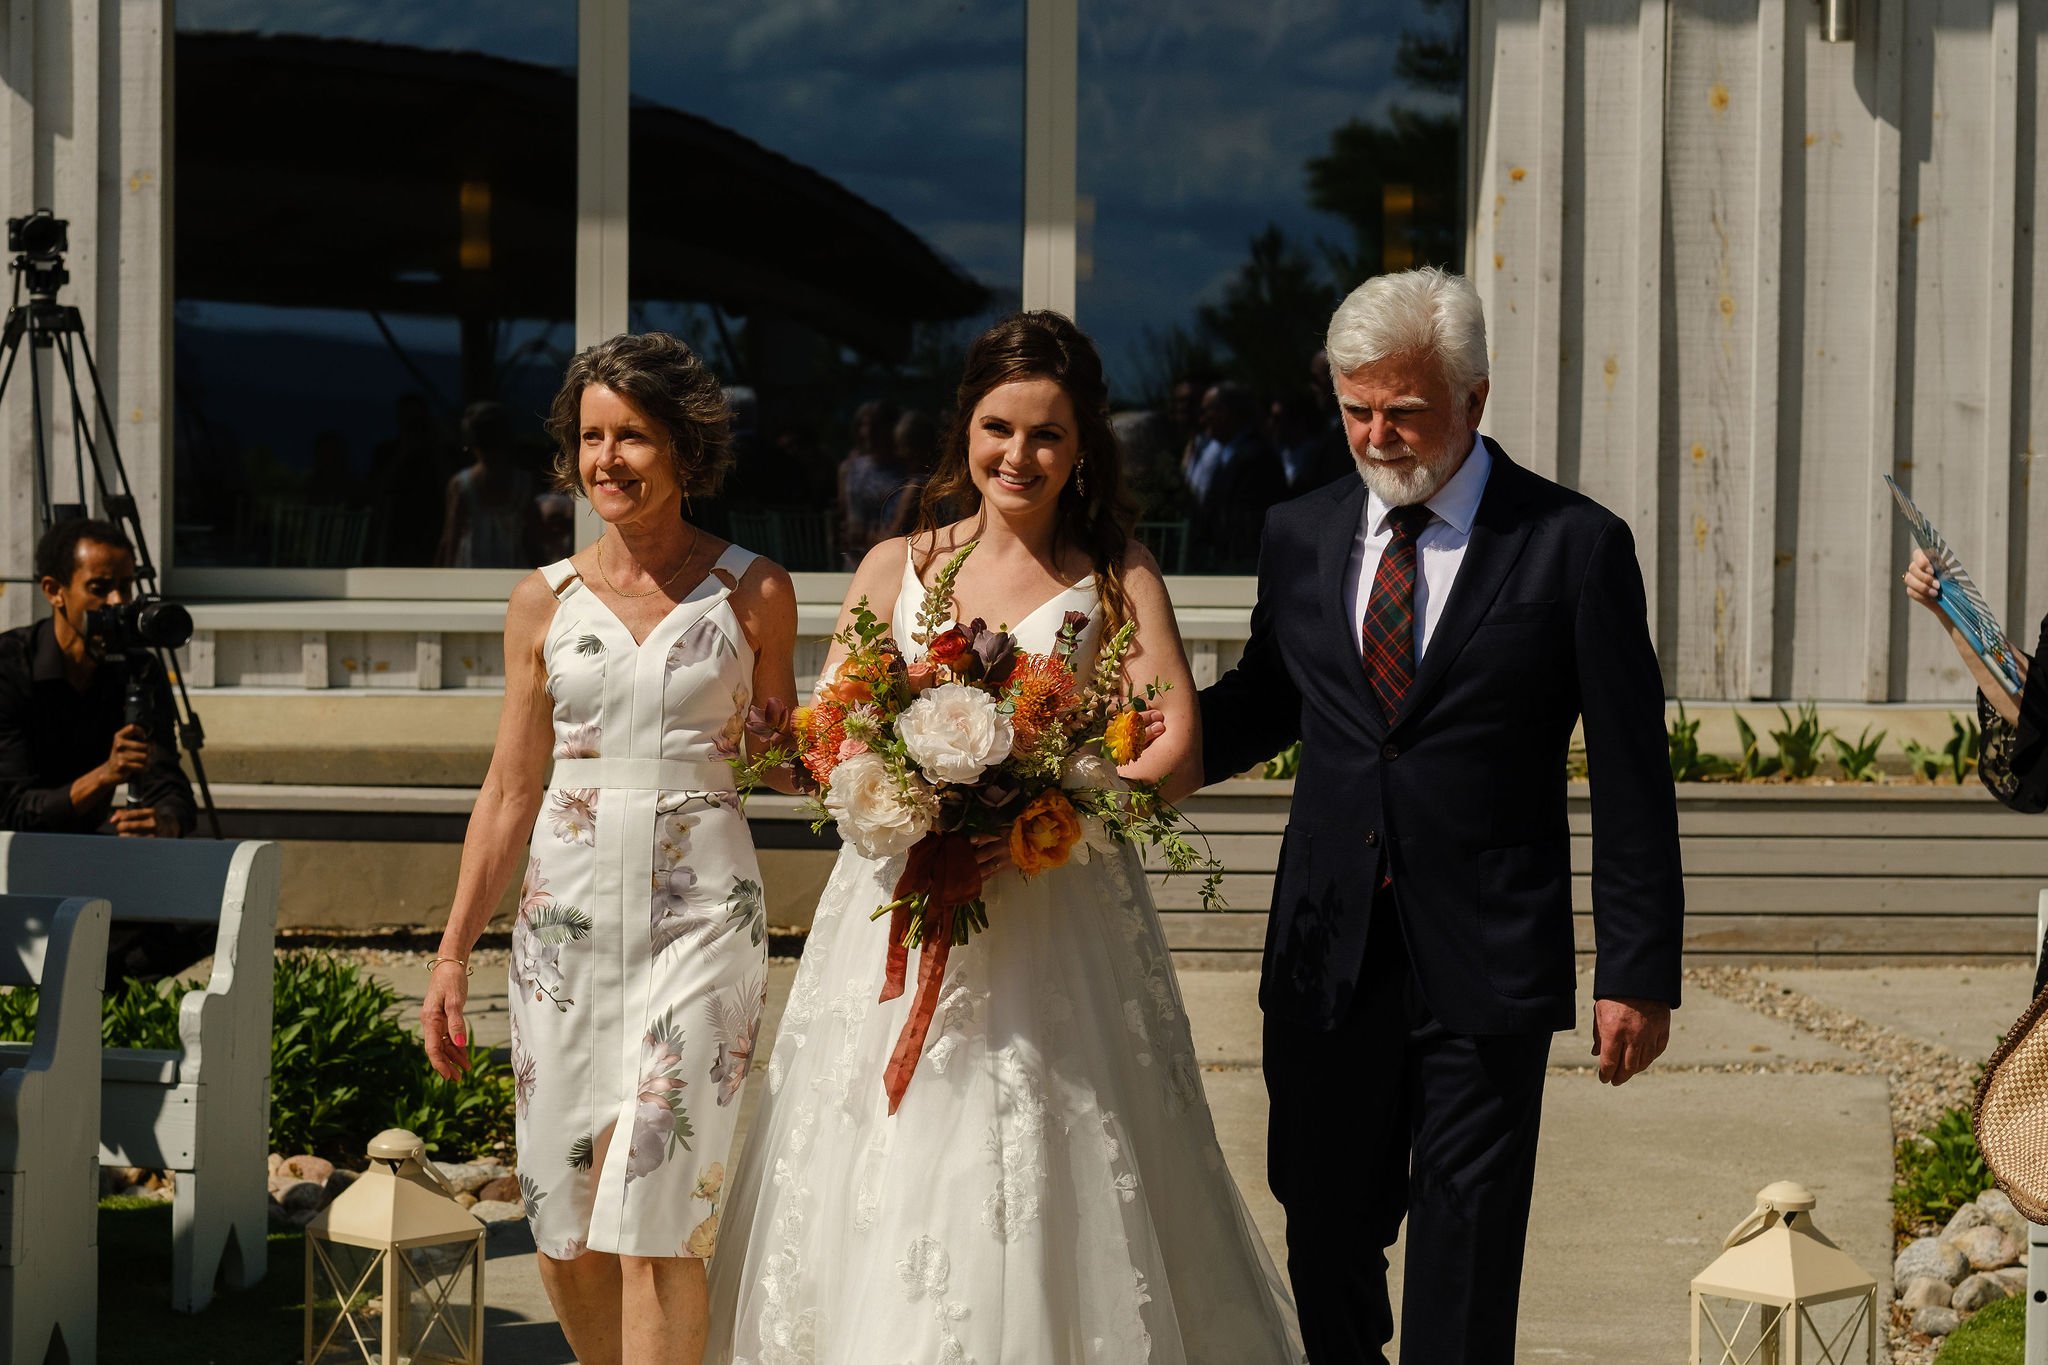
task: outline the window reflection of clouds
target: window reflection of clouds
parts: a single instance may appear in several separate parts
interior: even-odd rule
[[[180,31],[245,32],[355,38],[446,51],[471,51],[558,66],[573,64],[577,7],[572,0],[335,0],[177,0],[176,25]]]

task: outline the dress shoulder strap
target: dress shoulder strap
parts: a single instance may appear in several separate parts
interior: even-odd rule
[[[570,585],[580,580],[580,576],[569,558],[564,558],[541,568],[541,572],[551,592],[560,600]]]
[[[736,586],[759,556],[735,543],[729,545],[713,566],[713,572],[729,576],[731,583]]]

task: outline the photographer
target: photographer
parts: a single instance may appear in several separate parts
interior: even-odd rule
[[[132,595],[136,560],[126,535],[105,521],[78,519],[55,526],[44,534],[35,554],[39,586],[52,608],[52,618],[0,634],[0,828],[24,831],[88,833],[101,830],[126,837],[181,837],[195,827],[196,809],[191,787],[179,764],[161,681],[148,688],[146,714],[135,724],[123,713],[131,665],[123,656],[108,657],[105,641],[96,634],[87,614],[126,603]],[[127,803],[115,801],[124,784],[129,790]]]

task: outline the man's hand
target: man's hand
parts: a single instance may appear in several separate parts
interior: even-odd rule
[[[1649,1067],[1668,1045],[1671,1008],[1666,1002],[1646,999],[1604,998],[1594,1001],[1595,1040],[1592,1051],[1599,1059],[1599,1078],[1602,1083],[1619,1086]]]
[[[114,735],[109,757],[101,769],[101,787],[111,789],[141,773],[149,763],[150,751],[147,735],[138,725],[127,725]]]
[[[115,832],[119,837],[178,838],[181,831],[174,817],[153,807],[128,807],[113,810],[110,817]]]

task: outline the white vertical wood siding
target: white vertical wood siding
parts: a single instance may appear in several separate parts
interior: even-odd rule
[[[1952,540],[2014,633],[2029,646],[2048,599],[2048,490],[2030,477],[2048,402],[2048,254],[2035,229],[2048,203],[2038,168],[2048,110],[2048,7],[2023,0],[1865,0],[1855,44],[1823,44],[1804,0],[1479,0],[1474,5],[1471,264],[1493,327],[1495,379],[1488,425],[1514,456],[1579,487],[1628,518],[1636,531],[1668,686],[1679,696],[1873,701],[1953,698],[1968,688],[1942,636],[1906,611],[1895,577],[1907,550],[1878,475],[1898,476]]]

